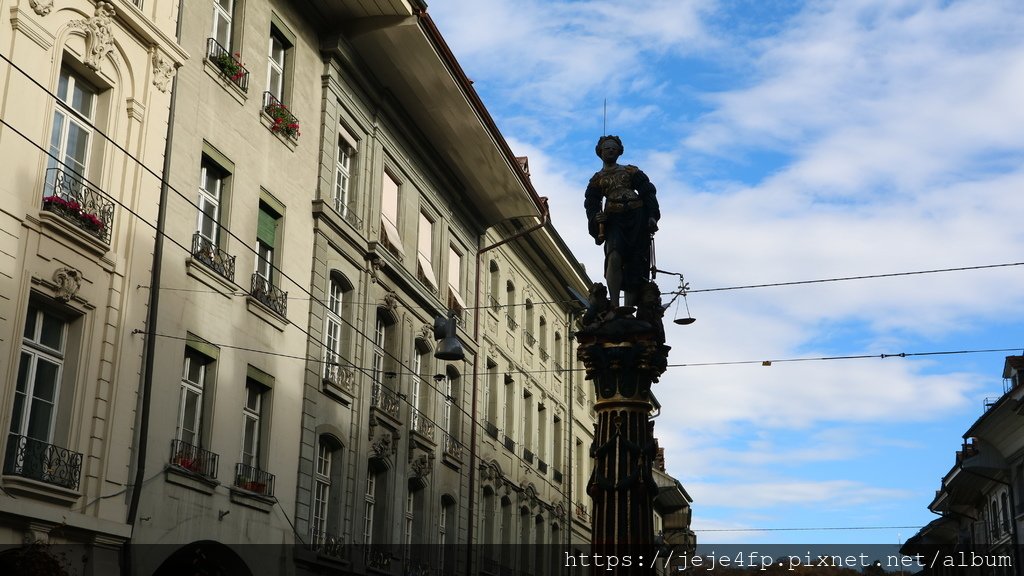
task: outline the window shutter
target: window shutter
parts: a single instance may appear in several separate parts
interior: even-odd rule
[[[265,206],[261,203],[259,210],[258,220],[257,239],[270,247],[275,247],[277,223],[278,217],[274,214]]]

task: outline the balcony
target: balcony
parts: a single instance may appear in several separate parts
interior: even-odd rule
[[[514,317],[510,314],[506,314],[507,322],[508,329],[513,331],[518,328],[518,324]]]
[[[428,418],[418,410],[414,410],[412,416],[412,430],[417,433],[432,441],[434,437],[435,423]]]
[[[536,343],[536,338],[533,333],[528,330],[524,329],[523,334],[524,340],[527,346],[532,348]]]
[[[557,469],[552,469],[552,476],[553,480],[557,483],[562,483],[563,481],[563,475],[561,471]]]
[[[534,454],[529,448],[524,448],[523,453],[523,457],[526,462],[532,464],[534,461]]]
[[[587,505],[581,502],[575,502],[575,513],[578,518],[585,521],[589,520],[589,515]]]
[[[263,277],[258,273],[253,273],[251,281],[251,288],[250,295],[255,299],[269,308],[282,317],[286,317],[287,307],[287,293],[274,286],[272,282],[268,279]]]
[[[564,372],[564,368],[562,364],[560,362],[556,361],[553,364],[553,368],[556,374],[560,374]]]
[[[399,419],[400,405],[399,398],[394,392],[382,386],[379,382],[375,382],[372,387],[371,394],[371,406],[381,411],[397,420]]]
[[[505,434],[503,443],[505,448],[511,452],[515,453],[515,446],[516,444],[512,438],[506,435]]]
[[[341,561],[347,560],[349,556],[349,549],[340,536],[323,531],[312,529],[310,541],[307,545],[307,548],[322,556]]]
[[[91,187],[83,180],[72,172],[59,168],[51,168],[46,171],[46,182],[42,199],[42,209],[57,214],[76,227],[106,244],[110,244],[111,234],[111,226],[114,214],[114,203],[102,192]]]
[[[241,91],[246,92],[248,87],[249,73],[242,63],[238,58],[238,54],[231,54],[229,50],[220,45],[214,38],[208,38],[207,43],[207,58],[221,73],[225,78],[240,89]]]
[[[498,299],[492,295],[488,295],[488,299],[490,306],[493,311],[497,312],[501,309],[501,305]]]
[[[271,119],[270,131],[287,137],[293,141],[296,141],[300,135],[300,127],[299,122],[292,112],[270,92],[265,92],[263,99],[263,112]]]
[[[537,465],[539,471],[542,475],[546,475],[548,470],[548,464],[544,461],[538,458]]]
[[[266,497],[273,497],[274,493],[274,488],[275,476],[268,472],[240,463],[236,463],[234,487]]]
[[[9,434],[3,474],[18,476],[73,490],[78,490],[80,480],[83,455],[73,451],[21,435]]]
[[[176,467],[211,480],[216,480],[219,461],[219,455],[210,451],[205,450],[180,440],[173,440],[171,444],[171,453],[170,464]]]
[[[542,361],[547,362],[549,359],[549,354],[545,348],[541,347],[538,351],[539,351],[539,355]]]
[[[462,460],[464,453],[464,448],[462,444],[456,440],[452,435],[445,434],[443,450],[445,455],[460,461]]]
[[[344,198],[336,197],[333,199],[335,211],[346,221],[351,225],[358,230],[363,230],[363,220],[357,215],[355,210],[354,210],[346,204]]]
[[[367,568],[384,572],[389,574],[391,570],[391,565],[392,555],[390,551],[384,547],[376,545],[368,545],[364,551],[364,557]]]
[[[487,421],[489,422],[485,422],[485,433],[490,437],[494,439],[498,439],[498,427],[494,423]]]
[[[198,232],[193,234],[192,251],[192,256],[197,260],[230,282],[234,282],[235,264],[235,257],[228,254]]]

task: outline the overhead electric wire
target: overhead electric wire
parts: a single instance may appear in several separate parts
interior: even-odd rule
[[[714,529],[691,529],[695,532],[718,533],[747,532],[773,532],[796,531],[867,531],[884,530],[907,529],[920,529],[924,526],[849,526],[845,527],[784,527],[762,528],[736,528],[730,529],[726,528]]]
[[[781,282],[724,287],[685,290],[687,294],[727,291],[747,289],[803,285],[845,281],[899,277],[905,276],[976,270],[1022,266],[1024,262],[970,266],[890,273],[841,277],[810,280]],[[668,292],[662,294],[674,294],[677,292]]]

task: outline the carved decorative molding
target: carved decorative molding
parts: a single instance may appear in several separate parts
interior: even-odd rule
[[[392,291],[388,291],[384,296],[382,300],[382,307],[391,312],[397,315],[399,301],[398,297],[396,293]]]
[[[433,462],[435,458],[433,451],[429,451],[421,454],[417,457],[413,458],[410,464],[410,468],[416,477],[422,479],[429,475],[433,468]]]
[[[81,272],[73,268],[67,267],[63,267],[57,269],[54,273],[52,279],[55,284],[55,295],[57,299],[63,302],[67,302],[73,299],[77,294],[81,286],[82,278]]]
[[[154,72],[153,81],[154,86],[159,90],[164,93],[168,92],[172,80],[176,72],[176,68],[173,61],[157,50],[154,50],[152,60]]]
[[[30,0],[29,3],[31,7],[38,16],[45,16],[49,14],[53,7],[54,0]]]
[[[96,5],[94,16],[86,20],[76,20],[69,23],[70,28],[84,30],[86,35],[86,53],[84,59],[84,64],[94,70],[100,70],[103,59],[114,49],[111,27],[112,20],[116,13],[112,4],[104,0],[100,0]]]

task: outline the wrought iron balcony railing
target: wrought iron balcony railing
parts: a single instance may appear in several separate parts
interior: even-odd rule
[[[386,572],[390,572],[392,555],[390,551],[382,547],[372,545],[365,547],[364,554],[366,567]]]
[[[208,38],[207,45],[207,58],[213,65],[219,69],[222,75],[244,92],[246,92],[248,87],[249,73],[240,60],[238,54],[233,54],[227,49],[221,45],[213,38]]]
[[[488,295],[488,299],[491,309],[496,312],[501,309],[501,305],[499,301],[496,297],[492,295]]]
[[[515,319],[511,314],[506,314],[508,328],[511,330],[516,330],[518,327],[518,323]]]
[[[429,419],[422,413],[414,408],[412,416],[412,430],[422,435],[431,440],[434,438],[435,423]]]
[[[485,433],[492,438],[497,439],[498,435],[498,427],[494,423],[487,421],[485,424]]]
[[[213,452],[205,450],[181,440],[172,440],[170,464],[178,468],[186,470],[212,480],[216,480],[219,461],[219,455]]]
[[[539,350],[539,354],[542,361],[548,361],[550,356],[546,349],[542,347],[541,347],[537,350]]]
[[[523,453],[524,460],[528,463],[532,464],[534,461],[534,454],[529,448],[524,448]]]
[[[42,209],[57,214],[75,226],[105,243],[109,245],[114,214],[114,203],[102,192],[93,188],[73,172],[58,168],[51,168],[46,171],[46,180],[42,200]]]
[[[362,230],[363,226],[363,220],[357,215],[355,210],[354,210],[345,203],[343,198],[337,197],[333,199],[335,211],[346,221],[358,230]]]
[[[576,516],[586,521],[589,517],[588,509],[585,503],[579,502],[575,502],[575,512]]]
[[[536,342],[536,338],[532,332],[528,330],[524,329],[523,334],[526,345],[530,347],[534,346]]]
[[[464,446],[452,436],[446,433],[444,440],[444,453],[458,460],[462,460],[464,453]]]
[[[307,545],[307,548],[322,555],[339,560],[346,560],[349,556],[349,549],[340,536],[323,531],[312,529],[310,541]]]
[[[236,463],[234,486],[253,493],[268,497],[272,497],[274,493],[275,476],[270,473],[242,463]]]
[[[371,394],[371,406],[380,410],[396,419],[399,419],[400,405],[398,396],[392,391],[383,386],[379,382],[375,382],[372,387]]]
[[[234,282],[235,264],[235,257],[228,254],[215,244],[200,233],[196,232],[193,237],[192,248],[192,256],[198,261],[202,263],[230,282]]]
[[[538,458],[537,465],[538,469],[541,474],[546,474],[548,470],[548,464],[544,461]]]
[[[514,440],[510,436],[504,435],[504,447],[508,450],[514,453],[516,444]]]
[[[554,481],[558,483],[562,483],[563,479],[563,475],[561,471],[556,468],[552,469],[552,476]]]
[[[25,436],[14,434],[9,434],[6,455],[3,469],[3,474],[19,476],[74,490],[78,489],[80,480],[83,455],[79,453]]]
[[[287,314],[287,293],[275,286],[270,280],[265,278],[258,273],[253,273],[251,281],[251,296],[284,318]]]
[[[263,103],[263,112],[269,116],[271,120],[270,131],[284,135],[296,142],[300,135],[300,128],[299,121],[289,109],[279,99],[269,92],[264,92]]]
[[[556,374],[560,374],[564,371],[564,367],[563,366],[560,362],[556,361],[553,364],[553,368]]]

